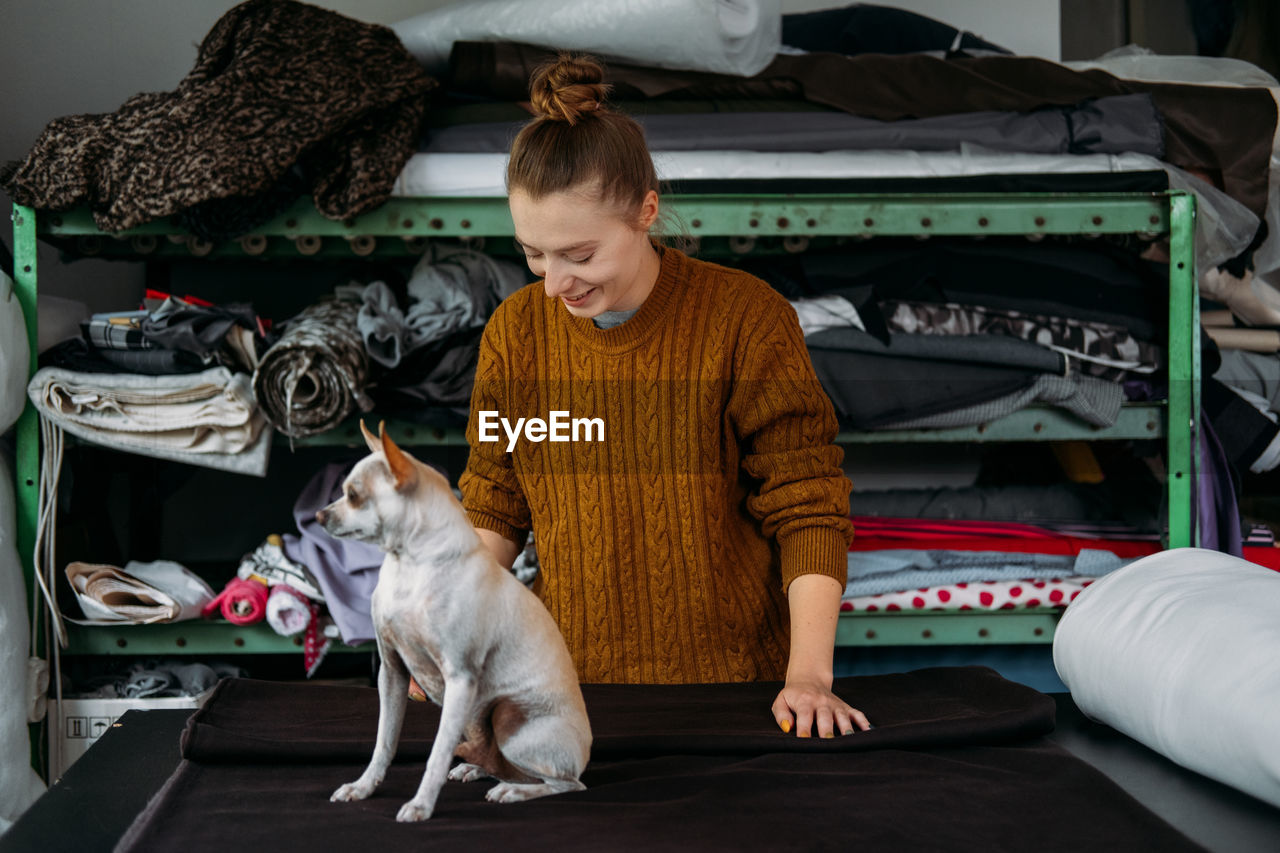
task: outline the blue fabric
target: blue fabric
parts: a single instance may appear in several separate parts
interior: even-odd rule
[[[1076,556],[1023,553],[901,549],[895,550],[849,552],[845,598],[987,580],[1017,580],[1078,575],[1100,577],[1130,562],[1104,550],[1084,549]]]

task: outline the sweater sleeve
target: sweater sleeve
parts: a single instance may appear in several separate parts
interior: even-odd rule
[[[753,327],[744,323],[735,364],[735,376],[728,411],[743,454],[742,466],[757,486],[746,502],[748,511],[761,523],[764,535],[775,540],[779,548],[783,590],[799,575],[814,573],[829,576],[844,584],[847,577],[847,552],[854,533],[848,515],[851,484],[841,469],[843,452],[834,442],[838,427],[835,412],[812,367],[795,311],[786,303],[768,306],[768,315]]]
[[[502,441],[480,441],[479,421],[481,412],[506,412],[509,384],[513,379],[506,370],[509,355],[505,350],[501,307],[489,321],[481,339],[466,434],[470,449],[466,468],[458,481],[468,518],[474,527],[492,530],[522,547],[531,528],[531,513],[513,466],[512,458]]]

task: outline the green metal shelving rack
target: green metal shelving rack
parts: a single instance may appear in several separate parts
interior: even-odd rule
[[[663,201],[681,229],[696,240],[792,240],[792,248],[812,239],[951,236],[1081,234],[1168,234],[1170,245],[1168,399],[1159,403],[1125,405],[1115,426],[1096,429],[1055,410],[1033,407],[989,423],[959,429],[840,433],[840,443],[1164,439],[1167,453],[1168,548],[1196,545],[1194,452],[1199,414],[1199,317],[1193,249],[1195,198],[1175,190],[1164,193],[799,195],[677,195]],[[80,254],[130,258],[329,256],[415,253],[424,239],[509,240],[514,232],[505,198],[398,198],[355,220],[325,220],[305,198],[247,238],[213,247],[188,237],[164,220],[119,233],[101,233],[86,209],[37,216],[31,209],[17,206],[13,212],[17,293],[24,308],[35,370],[37,269],[36,242],[43,238]],[[1049,643],[1060,611],[1044,608],[1018,611],[857,614],[841,618],[836,642],[842,646]],[[219,622],[90,629],[71,625],[68,654],[225,654],[295,652],[295,643],[259,625],[246,629]],[[29,405],[17,426],[18,542],[30,586],[37,515],[39,456],[36,415]],[[465,444],[461,431],[402,424],[396,431],[413,444]],[[300,444],[362,444],[355,422]]]

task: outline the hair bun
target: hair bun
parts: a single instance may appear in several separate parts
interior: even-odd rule
[[[604,72],[602,65],[590,56],[575,56],[563,52],[557,59],[538,68],[531,79],[530,88],[531,102],[537,117],[574,125],[583,117],[603,108],[609,86],[603,82]]]

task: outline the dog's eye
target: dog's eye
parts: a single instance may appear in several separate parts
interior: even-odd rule
[[[359,498],[357,492],[353,489],[349,488],[346,493],[347,500],[351,503],[359,503]]]

